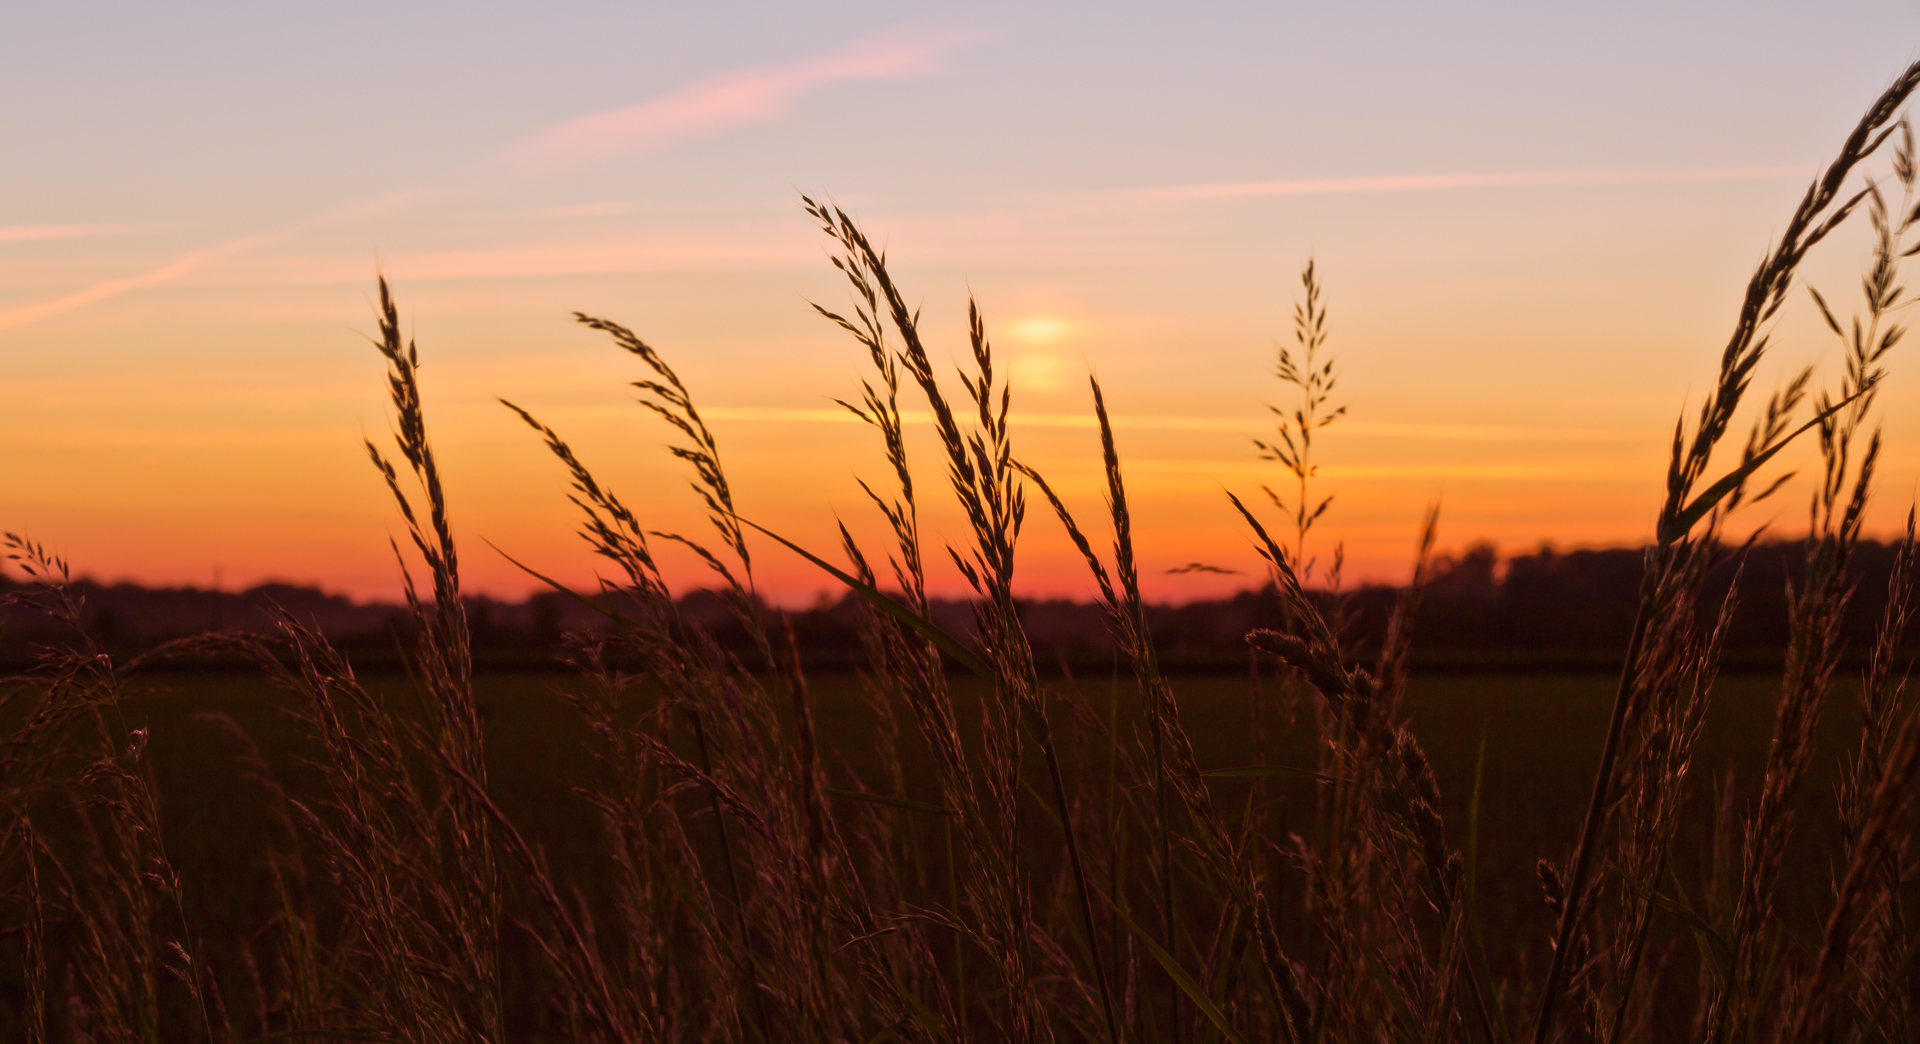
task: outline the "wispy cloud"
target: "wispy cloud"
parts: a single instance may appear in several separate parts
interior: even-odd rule
[[[1064,194],[1073,198],[1166,202],[1251,199],[1296,196],[1425,192],[1501,188],[1614,186],[1809,179],[1818,171],[1814,165],[1725,166],[1721,167],[1493,171],[1220,182],[1096,190]]]
[[[52,224],[0,226],[0,242],[15,242],[98,237],[132,234],[152,231],[165,226],[152,223],[75,223],[71,224]]]
[[[271,236],[250,236],[236,239],[211,247],[181,255],[161,265],[138,274],[107,281],[55,298],[0,312],[0,330],[16,327],[138,290],[175,281],[214,259],[235,254],[270,241]]]
[[[562,205],[531,208],[525,214],[530,217],[544,219],[563,219],[598,218],[638,214],[650,209],[637,202],[612,201],[608,202]]]
[[[690,84],[643,103],[565,121],[508,150],[507,160],[542,165],[565,165],[656,150],[690,138],[780,117],[801,94],[825,85],[843,81],[904,78],[938,72],[947,53],[984,38],[980,32],[902,28],[865,36],[829,54],[785,64],[744,69]]]
[[[381,268],[395,279],[410,283],[432,280],[510,279],[595,276],[615,274],[804,270],[819,257],[804,227],[751,225],[737,228],[724,226],[677,230],[620,239],[574,239],[482,248],[393,252],[381,255]],[[268,253],[208,270],[197,278],[208,284],[258,286],[363,284],[369,277],[369,262],[364,252],[340,251],[325,253]]]

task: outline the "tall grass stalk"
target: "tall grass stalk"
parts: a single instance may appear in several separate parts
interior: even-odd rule
[[[1314,563],[1306,557],[1306,541],[1311,529],[1332,504],[1333,496],[1311,496],[1310,484],[1319,471],[1312,447],[1318,433],[1346,414],[1347,407],[1328,405],[1337,385],[1334,360],[1320,355],[1328,336],[1328,313],[1312,259],[1301,272],[1302,298],[1295,304],[1295,338],[1298,357],[1284,345],[1279,350],[1275,376],[1297,391],[1296,403],[1290,408],[1268,406],[1275,416],[1277,441],[1253,440],[1262,458],[1279,463],[1296,481],[1291,508],[1285,497],[1268,486],[1261,487],[1277,509],[1288,515],[1295,531],[1293,567],[1308,580],[1313,577]]]
[[[1920,84],[1920,64],[1910,67],[1881,94],[1843,144],[1840,153],[1810,187],[1787,224],[1778,244],[1752,276],[1732,334],[1722,353],[1717,383],[1703,404],[1689,436],[1683,420],[1673,435],[1666,494],[1656,523],[1657,543],[1645,567],[1641,598],[1588,809],[1562,885],[1563,898],[1551,956],[1531,1034],[1536,1044],[1552,1038],[1572,971],[1577,938],[1592,907],[1591,879],[1620,770],[1620,755],[1636,708],[1643,657],[1687,598],[1681,593],[1694,586],[1683,582],[1708,545],[1693,538],[1694,527],[1704,519],[1710,532],[1720,508],[1734,505],[1757,466],[1779,448],[1785,436],[1765,428],[1786,411],[1770,411],[1737,468],[1711,486],[1701,489],[1716,451],[1733,422],[1768,343],[1767,327],[1784,303],[1802,259],[1871,195],[1870,189],[1842,193],[1853,171],[1895,134],[1898,110]],[[1717,1028],[1725,1024],[1718,1016],[1709,1024]]]

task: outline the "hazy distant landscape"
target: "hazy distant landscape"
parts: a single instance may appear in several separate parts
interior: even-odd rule
[[[1415,622],[1414,664],[1425,669],[1617,670],[1632,629],[1646,548],[1543,550],[1503,558],[1488,545],[1435,562]],[[215,629],[272,632],[280,612],[314,628],[368,669],[396,669],[411,621],[405,605],[352,600],[311,587],[274,583],[236,592],[81,581],[72,588],[85,604],[83,619],[92,639],[120,656],[148,653],[168,642]],[[1176,671],[1245,672],[1248,630],[1280,626],[1286,617],[1282,597],[1270,585],[1224,599],[1144,606],[1163,664]],[[606,631],[606,617],[570,598],[552,591],[518,603],[470,596],[465,603],[477,667],[484,670],[565,669],[566,633]],[[1724,646],[1731,668],[1776,670],[1791,640],[1786,601],[1789,583],[1803,580],[1805,543],[1778,541],[1759,545],[1742,558],[1741,588]],[[1107,670],[1117,653],[1104,611],[1097,603],[1052,599],[1021,599],[1021,621],[1044,666],[1063,659],[1077,670]],[[861,631],[865,604],[857,594],[819,605],[786,610],[760,606],[768,628],[794,627],[803,661],[816,669],[852,669],[862,662]],[[1893,545],[1863,538],[1848,565],[1855,591],[1842,625],[1846,662],[1853,664],[1871,648],[1898,548]],[[1377,648],[1402,588],[1367,584],[1340,594],[1347,639],[1359,649]],[[19,605],[0,606],[0,662],[24,668],[40,647],[62,641],[61,627]],[[718,592],[698,590],[679,597],[679,613],[709,628],[736,656],[748,653],[746,637]],[[971,601],[932,598],[929,616],[955,634],[975,631]],[[1709,598],[1722,597],[1735,572],[1731,561],[1709,580]],[[187,656],[155,663],[184,671],[208,664]],[[0,593],[23,587],[0,573]]]

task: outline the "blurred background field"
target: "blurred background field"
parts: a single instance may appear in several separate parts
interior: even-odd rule
[[[1442,788],[1446,821],[1464,831],[1478,773],[1478,903],[1490,958],[1514,971],[1540,959],[1551,921],[1532,868],[1537,858],[1559,859],[1575,840],[1576,811],[1588,796],[1617,679],[1602,673],[1447,673],[1414,675],[1404,705]],[[205,917],[231,920],[236,939],[258,924],[269,903],[260,843],[277,832],[229,731],[205,715],[222,714],[240,725],[297,797],[306,778],[299,761],[312,754],[284,714],[289,699],[264,678],[240,673],[150,676],[126,709],[130,726],[148,728],[171,851]],[[605,853],[591,812],[572,790],[593,781],[592,737],[565,697],[583,683],[573,674],[533,672],[480,674],[474,684],[486,731],[488,770],[496,802],[545,849],[562,877],[590,878],[603,872]],[[1264,677],[1256,694],[1248,676],[1199,675],[1173,679],[1181,709],[1203,769],[1239,767],[1262,761],[1308,769],[1317,764],[1309,696]],[[1687,891],[1698,895],[1701,851],[1711,825],[1715,783],[1729,772],[1743,806],[1757,788],[1779,692],[1778,676],[1751,672],[1721,678],[1694,758],[1702,795],[1676,842],[1676,874]],[[1790,852],[1781,891],[1783,911],[1795,921],[1812,916],[1812,903],[1831,889],[1832,787],[1839,755],[1857,739],[1856,686],[1843,678],[1826,706],[1803,796],[1802,843]],[[818,672],[809,680],[831,784],[850,789],[856,775],[874,790],[886,787],[871,741],[872,719],[855,674]],[[1140,724],[1140,704],[1132,680],[1118,678],[1046,676],[1050,690],[1076,692],[1099,715],[1117,709],[1124,726]],[[909,729],[901,738],[910,798],[937,803],[929,762]],[[1278,775],[1268,780],[1298,817],[1312,817],[1312,779]],[[953,681],[962,727],[970,741],[978,729],[972,709],[987,687],[964,676]],[[1211,783],[1225,808],[1237,808],[1251,781],[1227,777]],[[403,675],[370,675],[369,685],[398,695],[409,682]],[[1042,871],[1058,858],[1052,835],[1030,849]],[[1262,760],[1249,725],[1256,707],[1271,745]],[[1068,733],[1073,714],[1056,698],[1054,712]],[[1308,824],[1281,822],[1272,841]]]

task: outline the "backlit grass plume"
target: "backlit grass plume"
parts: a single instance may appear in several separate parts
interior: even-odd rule
[[[1337,382],[1334,359],[1322,355],[1328,335],[1328,315],[1312,259],[1301,272],[1302,297],[1295,305],[1295,348],[1280,345],[1275,375],[1295,392],[1296,401],[1289,407],[1268,406],[1276,418],[1276,441],[1254,440],[1262,458],[1279,463],[1295,481],[1291,499],[1268,486],[1261,487],[1275,506],[1290,517],[1294,530],[1293,566],[1303,577],[1311,579],[1314,563],[1305,557],[1308,533],[1332,503],[1333,495],[1314,497],[1309,488],[1319,469],[1313,453],[1315,435],[1346,414],[1346,405],[1330,406]]]

